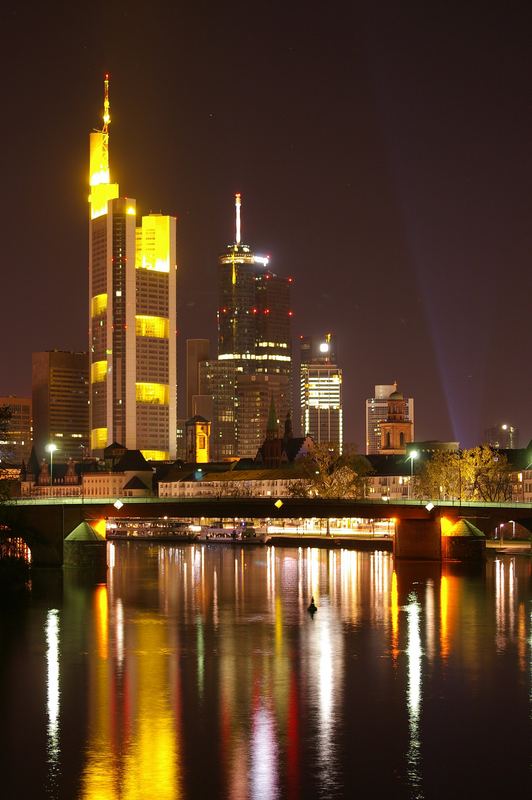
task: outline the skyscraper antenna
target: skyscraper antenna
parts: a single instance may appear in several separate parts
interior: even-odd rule
[[[108,133],[108,127],[111,121],[110,114],[109,91],[109,75],[107,72],[104,77],[104,104],[103,123],[104,121],[103,129],[103,133]]]
[[[237,192],[235,196],[236,218],[236,243],[238,246],[241,242],[241,194]]]

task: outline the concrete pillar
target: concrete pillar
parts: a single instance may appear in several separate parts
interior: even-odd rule
[[[404,559],[441,560],[441,536],[440,521],[438,517],[426,520],[412,519],[398,519],[396,525],[396,531],[394,539],[394,556],[398,559]]]

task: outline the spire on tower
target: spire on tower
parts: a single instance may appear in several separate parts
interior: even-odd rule
[[[104,124],[103,128],[103,132],[107,134],[109,125],[111,120],[110,115],[109,88],[109,75],[107,72],[104,77],[104,107],[103,120]]]
[[[236,238],[235,242],[238,246],[241,242],[241,194],[237,192],[235,196],[236,218]]]

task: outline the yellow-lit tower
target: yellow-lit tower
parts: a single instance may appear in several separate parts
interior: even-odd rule
[[[176,218],[160,214],[143,215],[137,228],[136,201],[120,196],[118,183],[111,183],[109,159],[109,127],[110,123],[109,78],[106,74],[104,82],[103,128],[90,133],[89,315],[90,409],[91,452],[99,456],[113,440],[131,449],[141,449],[146,457],[157,460],[176,457],[176,392],[177,374],[176,335]]]

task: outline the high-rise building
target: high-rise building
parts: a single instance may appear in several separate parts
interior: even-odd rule
[[[177,409],[176,300],[176,217],[159,214],[149,214],[137,219],[136,200],[120,196],[118,184],[111,182],[109,163],[109,126],[110,122],[108,80],[106,75],[104,100],[103,129],[90,133],[90,178],[89,297],[90,319],[89,350],[90,372],[90,446],[93,454],[102,455],[105,447],[115,441],[130,449],[140,449],[146,458],[157,460],[175,458]]]
[[[366,454],[378,454],[381,450],[381,422],[386,419],[388,412],[388,398],[397,388],[397,383],[387,385],[376,385],[375,390],[374,397],[366,399],[365,405],[366,431]],[[406,398],[405,401],[407,405],[407,415],[412,424],[412,439],[414,436],[414,398]]]
[[[10,416],[6,426],[5,434],[1,435],[0,444],[0,460],[17,465],[21,465],[23,461],[27,463],[31,452],[32,442],[32,405],[31,398],[16,396],[2,396],[0,400],[0,406],[9,408]]]
[[[322,338],[312,337],[300,337],[300,352],[301,356],[300,375],[301,427],[304,435],[310,435],[317,444],[324,443],[332,445],[341,453],[343,449],[342,371],[337,365],[334,337],[329,333]]]
[[[77,460],[88,454],[89,442],[89,381],[88,356],[86,352],[48,351],[32,353],[32,394],[33,440],[38,458],[45,457],[47,444],[55,444],[57,448],[53,458],[58,461],[66,461],[70,458]]]
[[[211,420],[210,456],[215,461],[221,461],[237,457],[236,423],[237,419],[236,378],[236,369],[233,361],[208,360],[200,363],[200,395],[195,396],[194,414],[198,414]],[[210,410],[208,402],[210,398]]]
[[[218,360],[234,370],[236,386],[235,399],[234,444],[235,454],[254,457],[264,436],[271,397],[280,416],[284,419],[291,406],[291,344],[290,333],[292,312],[290,308],[290,285],[293,279],[279,276],[269,269],[270,257],[255,254],[248,245],[242,244],[241,229],[241,195],[236,194],[236,239],[219,258]],[[213,419],[213,452],[217,424]],[[269,395],[267,404],[262,402],[265,393]]]
[[[199,366],[200,362],[208,361],[210,357],[210,343],[208,339],[186,339],[186,414],[188,419],[196,415],[205,416],[202,413],[193,409],[193,397],[201,394],[199,387]]]
[[[499,425],[488,428],[485,433],[485,443],[495,448],[508,449],[517,449],[519,446],[519,432],[517,428],[507,423],[504,423]]]

